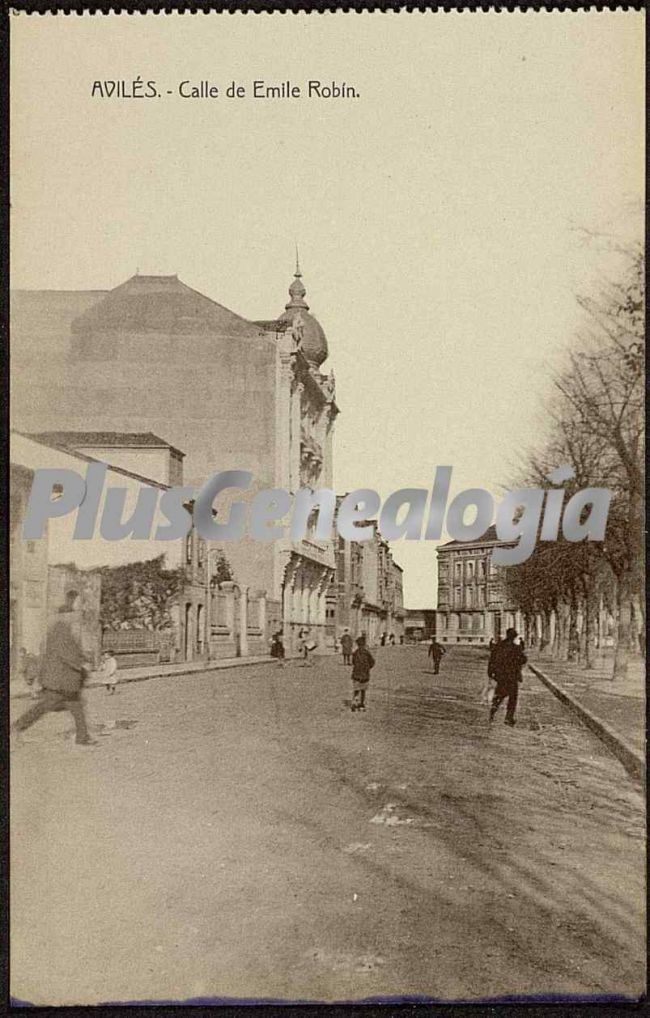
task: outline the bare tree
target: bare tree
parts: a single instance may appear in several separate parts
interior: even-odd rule
[[[508,570],[508,582],[512,595],[525,613],[532,610],[543,618],[542,644],[549,644],[550,617],[556,618],[553,652],[565,658],[572,654],[570,634],[576,632],[576,615],[579,610],[585,622],[582,633],[581,652],[586,668],[593,667],[597,615],[602,602],[614,603],[616,623],[613,678],[625,676],[630,648],[645,650],[638,637],[643,632],[644,550],[644,260],[641,246],[628,253],[626,270],[620,282],[603,288],[595,298],[578,298],[587,323],[563,370],[555,377],[555,394],[550,407],[551,435],[543,448],[529,457],[523,482],[539,487],[550,487],[548,473],[561,464],[570,463],[575,475],[566,494],[588,486],[608,487],[613,493],[605,542],[575,545],[561,539],[553,544],[539,545],[529,561]]]

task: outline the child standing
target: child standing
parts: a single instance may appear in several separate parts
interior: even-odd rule
[[[102,654],[102,661],[101,665],[102,679],[108,693],[114,694],[116,690],[117,681],[117,662],[112,653],[105,650]]]
[[[370,678],[370,671],[376,662],[366,647],[365,637],[361,636],[356,639],[357,648],[352,655],[352,673],[353,695],[351,710],[366,710],[365,704],[366,688]]]

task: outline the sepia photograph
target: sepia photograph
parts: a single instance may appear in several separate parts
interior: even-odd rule
[[[645,15],[641,10],[398,11],[295,13],[10,13],[10,362],[8,654],[10,994],[13,1007],[132,1004],[632,1003],[646,994],[645,603]]]

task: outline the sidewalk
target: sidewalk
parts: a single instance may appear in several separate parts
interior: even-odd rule
[[[587,671],[580,665],[539,656],[531,657],[528,663],[549,679],[579,707],[583,708],[623,743],[643,757],[645,753],[645,677],[644,662],[635,660],[630,662],[626,680],[611,680],[611,660],[598,661],[594,670]]]
[[[243,666],[247,665],[268,664],[275,663],[275,659],[268,655],[218,659],[209,662],[204,661],[186,662],[167,664],[155,664],[118,670],[118,684],[145,681],[149,679],[178,675],[178,676]],[[31,693],[21,681],[14,682],[10,691],[10,699],[28,698]],[[102,687],[103,683],[98,677],[98,672],[92,672],[84,684],[84,688]]]

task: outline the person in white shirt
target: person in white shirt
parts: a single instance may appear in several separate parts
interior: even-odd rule
[[[117,682],[117,662],[115,658],[109,651],[102,652],[102,662],[101,666],[102,680],[106,687],[108,693],[115,694]]]

